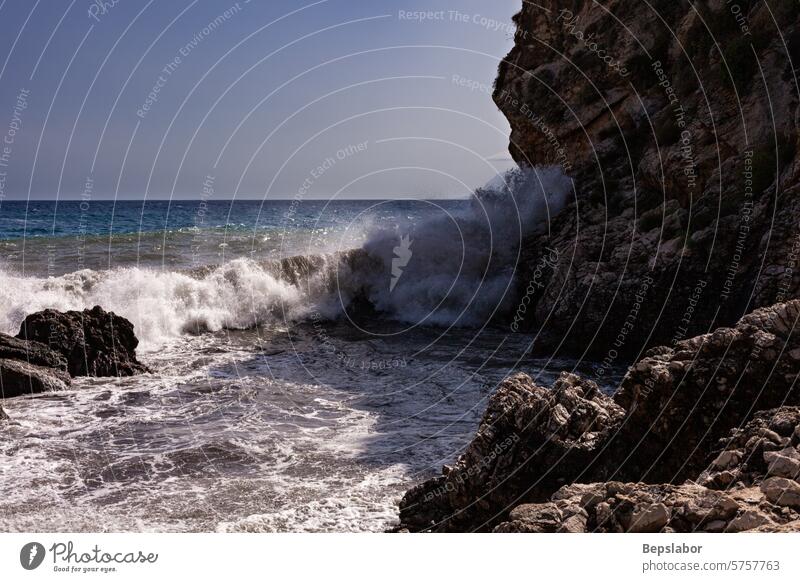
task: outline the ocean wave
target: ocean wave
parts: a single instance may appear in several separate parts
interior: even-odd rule
[[[98,305],[133,321],[144,351],[156,349],[169,337],[228,329],[245,329],[264,324],[281,324],[311,317],[333,318],[342,314],[356,297],[363,297],[387,317],[412,324],[472,326],[484,323],[509,303],[522,240],[530,231],[542,228],[563,206],[571,191],[571,182],[554,168],[509,172],[476,192],[469,208],[440,212],[416,224],[396,223],[388,227],[373,227],[361,249],[319,255],[260,261],[242,257],[221,265],[190,270],[169,271],[138,267],[122,267],[109,270],[86,269],[56,277],[24,277],[0,270],[0,330],[15,334],[26,315],[43,309],[78,310]]]

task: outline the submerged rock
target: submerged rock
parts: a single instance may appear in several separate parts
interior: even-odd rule
[[[18,338],[43,342],[66,359],[68,370],[71,376],[129,376],[149,371],[146,367],[137,360],[135,350],[138,345],[133,324],[126,319],[97,306],[92,309],[81,311],[68,311],[64,313],[49,309],[29,315],[22,323]]]

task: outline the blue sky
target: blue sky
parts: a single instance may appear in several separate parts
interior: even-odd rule
[[[520,0],[463,1],[448,3],[339,0],[298,1],[120,0],[6,0],[0,9],[0,76],[0,133],[6,145],[0,193],[5,199],[75,199],[88,190],[94,198],[198,198],[210,175],[219,197],[291,198],[301,191],[305,197],[382,198],[461,197],[510,165],[505,154],[509,127],[489,97],[498,62],[512,45],[511,16],[520,8]],[[419,20],[414,11],[437,12]]]

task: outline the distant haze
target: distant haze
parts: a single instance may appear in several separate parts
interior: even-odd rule
[[[161,2],[138,0],[75,1],[6,0],[0,8],[0,131],[5,149],[0,152],[0,199],[231,198],[461,198],[511,165],[506,152],[509,127],[490,99],[497,64],[512,46],[512,16],[520,7],[520,0],[463,0],[451,3],[340,0],[241,2],[184,0]]]

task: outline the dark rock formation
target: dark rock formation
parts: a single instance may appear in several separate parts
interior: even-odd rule
[[[631,367],[615,396],[615,402],[627,410],[627,417],[615,439],[618,463],[613,467],[615,474],[608,477],[651,482],[678,482],[699,474],[707,460],[707,456],[717,440],[758,411],[800,402],[800,387],[796,384],[800,367],[800,299],[758,310],[746,316],[733,328],[720,328],[711,333],[680,342],[672,348],[657,348]]]
[[[400,515],[403,526],[413,530],[454,531],[485,530],[502,517],[505,510],[527,499],[545,498],[557,488],[578,478],[597,454],[597,446],[608,439],[611,428],[620,425],[624,411],[600,391],[595,383],[564,372],[551,389],[539,387],[526,375],[520,374],[506,379],[492,397],[475,438],[453,467],[446,467],[443,476],[428,481],[409,491],[400,503]]]
[[[16,360],[47,368],[53,368],[58,370],[67,371],[67,363],[65,358],[60,354],[50,349],[43,343],[32,341],[28,341],[0,333],[0,359]]]
[[[619,1],[601,4],[588,0],[569,1],[526,2],[515,20],[518,27],[515,46],[499,68],[494,99],[512,126],[510,153],[520,165],[560,164],[576,181],[576,197],[546,233],[527,240],[521,262],[520,295],[528,285],[548,248],[559,250],[557,266],[540,273],[526,324],[540,335],[539,350],[559,349],[620,364],[637,358],[646,348],[669,344],[732,323],[751,310],[797,297],[800,292],[800,231],[796,217],[800,214],[798,143],[798,89],[793,72],[800,47],[800,5],[795,2],[739,2],[744,20],[737,20],[729,5],[719,0],[699,3]]]
[[[645,526],[631,524],[626,516],[607,523],[582,505],[586,514],[567,511],[565,504],[574,507],[574,499],[551,505],[560,499],[550,498],[560,487],[576,483],[641,481],[651,485],[623,485],[605,498],[619,496],[639,499],[624,511],[641,512],[650,531],[665,514],[677,532],[706,527],[708,519],[676,513],[690,497],[706,505],[720,496],[699,490],[741,482],[741,487],[751,487],[768,477],[759,495],[778,505],[777,492],[785,489],[786,506],[793,507],[796,490],[784,480],[794,480],[800,457],[796,449],[800,426],[795,409],[787,408],[772,414],[756,414],[766,408],[800,404],[796,383],[800,369],[800,330],[796,330],[800,313],[800,299],[752,312],[735,326],[678,343],[675,348],[657,348],[629,369],[613,401],[599,393],[595,383],[564,373],[550,390],[536,386],[525,374],[506,379],[493,396],[474,441],[451,469],[409,491],[400,504],[401,528],[417,531],[459,531],[488,530],[502,520],[527,523],[529,531],[572,531],[585,521],[585,527],[629,530]],[[550,499],[552,504],[532,509],[522,517],[508,516],[508,511],[523,503],[541,503]],[[688,479],[701,480],[700,489],[683,482]],[[648,499],[657,499],[664,507],[650,508]],[[753,418],[746,428],[728,435]],[[708,473],[715,468],[724,468],[724,473]],[[763,461],[752,460],[752,455],[762,455]],[[606,512],[605,505],[590,508]],[[712,521],[724,520],[714,512]],[[748,471],[757,475],[743,480]],[[612,486],[601,483],[594,488]]]
[[[510,510],[509,521],[495,527],[496,532],[625,532],[651,533],[665,531],[684,532],[800,531],[800,407],[786,407],[760,413],[743,428],[734,430],[730,436],[720,441],[721,450],[696,483],[690,481],[678,486],[665,484],[621,483],[616,482],[570,485],[562,488],[546,503],[522,505]]]
[[[24,361],[5,359],[0,359],[0,395],[3,399],[39,393],[66,389],[70,383],[70,377],[66,372],[56,369],[37,366]]]
[[[61,312],[48,309],[28,316],[24,321],[17,337],[43,343],[59,353],[66,359],[69,373],[73,376],[129,376],[148,371],[146,367],[137,360],[135,350],[138,344],[133,325],[126,319],[97,306],[90,310]]]
[[[0,334],[0,398],[7,398],[38,393],[47,391],[64,389],[70,385],[71,380],[67,370],[67,363],[64,357],[41,343],[33,341],[27,341],[9,336],[5,334]]]

